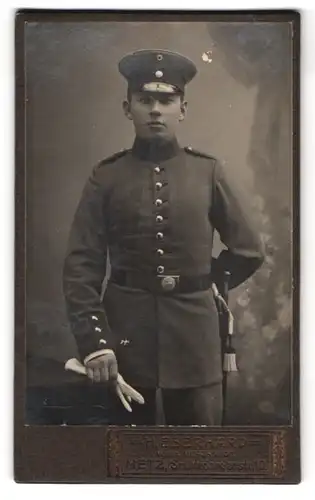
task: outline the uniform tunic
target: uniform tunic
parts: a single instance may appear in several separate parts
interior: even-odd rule
[[[220,382],[222,377],[219,326],[216,306],[211,288],[199,291],[178,292],[160,291],[154,292],[132,286],[121,286],[109,279],[103,300],[100,299],[108,256],[113,276],[117,270],[153,278],[159,275],[200,277],[210,273],[215,282],[225,269],[231,272],[231,287],[236,286],[250,276],[262,264],[263,256],[259,238],[250,221],[250,212],[227,180],[223,168],[215,158],[186,148],[181,149],[176,141],[167,142],[161,147],[137,138],[132,148],[103,161],[94,169],[85,187],[72,225],[64,270],[64,290],[70,323],[82,358],[101,348],[113,349],[117,357],[119,371],[129,384],[139,387],[187,388]],[[212,259],[213,236],[216,228],[226,248],[217,259]]]

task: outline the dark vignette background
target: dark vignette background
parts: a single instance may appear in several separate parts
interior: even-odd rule
[[[287,424],[290,420],[292,308],[292,199],[292,62],[291,29],[289,23],[118,22],[32,23],[27,24],[25,41],[27,118],[26,124],[27,256],[27,382],[29,386],[49,387],[66,383],[61,364],[68,358],[76,355],[76,346],[66,321],[61,284],[61,272],[70,223],[84,183],[95,163],[122,148],[132,146],[133,130],[121,111],[121,102],[125,94],[125,83],[117,71],[117,61],[127,52],[141,48],[164,48],[181,52],[193,59],[198,68],[198,75],[188,88],[187,95],[189,104],[188,117],[181,127],[180,142],[217,156],[249,193],[253,211],[267,250],[267,259],[260,271],[250,280],[231,294],[230,300],[237,322],[237,345],[239,373],[229,377],[228,410],[228,424]],[[76,377],[68,377],[67,381],[75,383]]]

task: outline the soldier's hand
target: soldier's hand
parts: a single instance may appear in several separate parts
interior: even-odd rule
[[[116,382],[118,374],[118,366],[116,357],[114,352],[109,352],[87,362],[86,365],[87,374],[88,378],[94,382],[104,382],[111,381]]]

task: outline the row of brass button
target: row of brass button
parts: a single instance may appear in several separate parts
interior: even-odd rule
[[[155,201],[155,206],[160,207],[163,203],[162,199],[158,198]],[[160,231],[156,233],[156,238],[160,240],[162,240],[164,236],[164,234]],[[156,222],[161,223],[164,219],[162,215],[158,214],[156,217]],[[162,182],[158,181],[155,185],[157,190],[159,191],[163,186]],[[161,247],[157,249],[157,253],[160,257],[164,255],[164,251]],[[160,265],[156,268],[158,273],[163,273],[164,271],[164,266]],[[162,171],[161,170],[159,166],[156,166],[154,169],[155,173],[158,174]]]

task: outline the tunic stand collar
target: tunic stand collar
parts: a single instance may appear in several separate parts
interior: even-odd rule
[[[153,140],[149,140],[136,137],[132,149],[132,154],[140,159],[154,162],[158,162],[167,160],[177,155],[180,149],[177,139],[175,138],[171,140],[163,140],[159,139]]]

